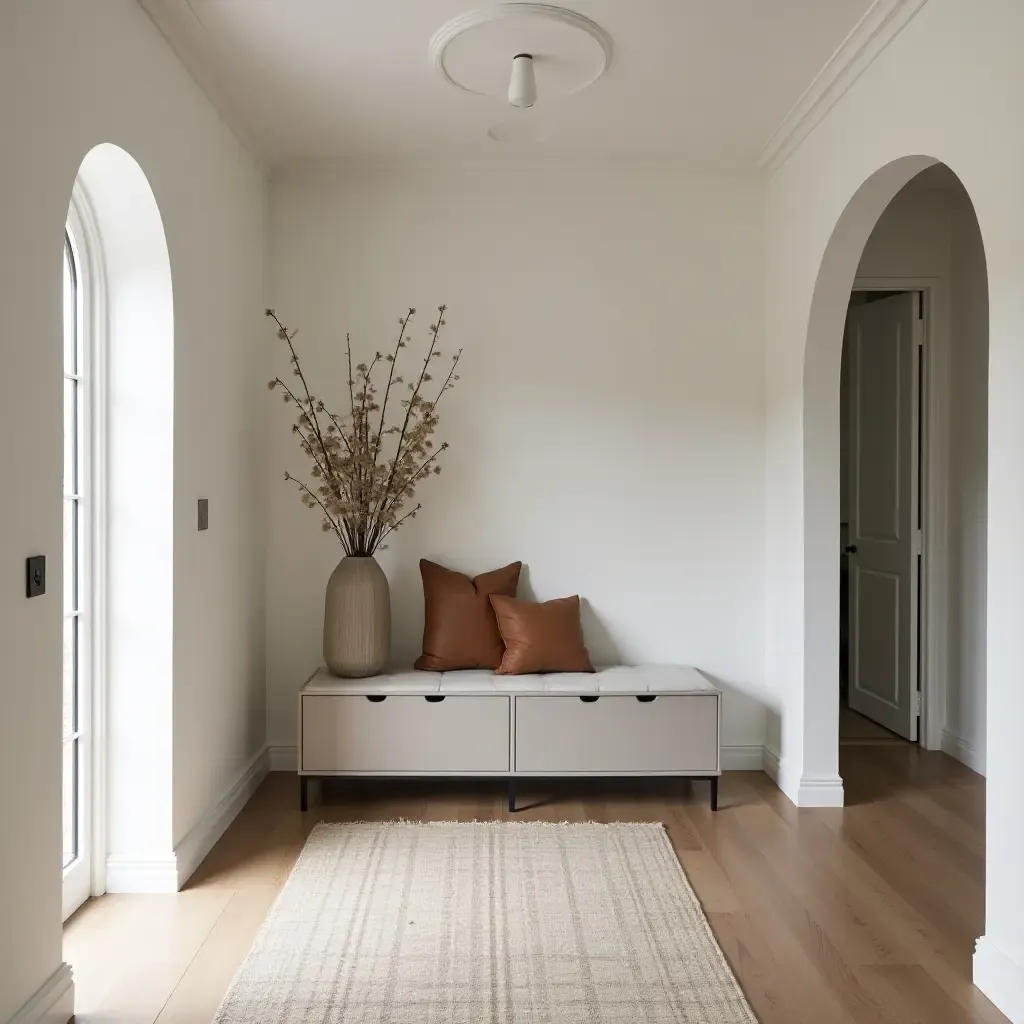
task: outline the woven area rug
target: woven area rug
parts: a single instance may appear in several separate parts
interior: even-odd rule
[[[603,1024],[757,1024],[660,824],[426,823],[320,824],[311,834],[292,873],[215,1018],[219,1024]]]

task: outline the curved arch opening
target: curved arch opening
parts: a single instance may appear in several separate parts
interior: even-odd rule
[[[804,712],[802,732],[804,775],[827,783],[837,805],[844,801],[839,756],[841,706],[857,686],[875,686],[892,711],[888,724],[929,749],[945,749],[977,770],[984,760],[987,392],[988,324],[987,270],[978,222],[968,194],[954,172],[932,157],[914,154],[894,161],[876,171],[851,197],[832,232],[819,269],[810,310],[803,371],[803,562]],[[917,294],[921,354],[902,365],[915,375],[904,400],[914,419],[906,452],[898,456],[890,445],[890,469],[913,480],[906,491],[883,487],[872,500],[906,508],[905,518],[892,518],[892,538],[920,552],[907,561],[908,575],[886,579],[856,542],[858,528],[863,529],[866,486],[856,452],[846,456],[846,431],[866,422],[879,446],[883,422],[906,421],[894,390],[889,410],[873,405],[862,375],[848,381],[843,338],[860,322],[850,301],[887,300],[894,316],[898,293]],[[950,222],[940,230],[921,217],[897,216],[912,196],[942,180]],[[893,622],[893,636],[856,663],[867,647],[865,615],[891,599],[893,607],[874,617]],[[953,725],[967,719],[981,732],[979,757],[959,756]],[[863,404],[859,420],[840,413],[846,401]],[[857,578],[874,571],[875,590],[857,589]],[[928,241],[911,237],[923,225],[936,251],[923,258]],[[842,495],[841,466],[846,467],[849,494]],[[843,692],[842,666],[849,664],[852,673]],[[870,681],[856,673],[870,664]],[[841,596],[849,595],[850,608],[841,608]],[[946,265],[937,266],[944,245]]]
[[[174,344],[172,280],[167,243],[158,204],[143,169],[129,153],[114,144],[100,144],[88,152],[79,168],[71,210],[79,209],[91,256],[96,300],[90,356],[94,386],[90,491],[94,509],[91,638],[93,673],[92,755],[93,891],[174,891],[177,885],[172,846],[173,588],[173,452]]]

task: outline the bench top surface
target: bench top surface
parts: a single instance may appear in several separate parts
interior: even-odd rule
[[[344,679],[333,676],[322,666],[308,680],[302,691],[306,695],[350,694],[354,695],[507,694],[646,694],[717,693],[718,689],[698,670],[689,666],[649,665],[645,666],[613,666],[600,668],[594,673],[556,673],[532,675],[503,676],[484,670],[445,672],[407,671],[383,674],[363,679]]]

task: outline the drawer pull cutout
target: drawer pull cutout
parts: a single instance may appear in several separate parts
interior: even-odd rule
[[[643,703],[650,703],[655,701],[657,695],[637,695],[636,698],[637,701]]]
[[[598,696],[592,696],[582,695],[578,698],[583,702],[588,703],[596,702],[599,698]]]
[[[369,702],[378,703],[382,702],[386,699],[386,695],[367,695],[366,698]]]
[[[426,695],[425,700],[430,703],[439,703],[445,700],[445,695]]]

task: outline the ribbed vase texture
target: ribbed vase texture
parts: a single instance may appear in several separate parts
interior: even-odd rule
[[[386,664],[390,651],[391,625],[390,589],[386,576],[374,558],[345,556],[331,574],[326,590],[323,647],[324,661],[333,675],[350,678],[363,678],[379,673]]]

